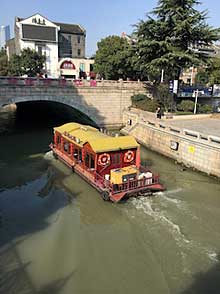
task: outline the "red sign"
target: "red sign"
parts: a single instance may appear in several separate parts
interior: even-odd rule
[[[75,69],[75,65],[70,61],[65,61],[61,64],[60,68],[63,69],[69,69],[74,70]]]

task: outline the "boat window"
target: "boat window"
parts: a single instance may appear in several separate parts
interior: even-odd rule
[[[90,168],[94,169],[95,167],[95,163],[94,158],[91,154],[90,161]]]
[[[76,148],[74,148],[73,157],[78,160],[78,151],[80,151]]]
[[[82,151],[83,150],[79,149],[79,161],[82,161]]]
[[[86,153],[85,159],[85,163],[86,167],[90,168],[89,167],[89,158],[90,158],[88,153]]]
[[[91,168],[89,169],[94,169],[95,167],[95,163],[94,156],[92,154],[86,153],[85,159],[85,163],[86,167]]]
[[[60,144],[61,140],[61,137],[59,136],[57,136],[56,141],[57,144]]]
[[[68,142],[66,142],[64,143],[64,147],[63,147],[65,152],[69,153],[69,151],[70,147],[69,149],[70,146]]]
[[[114,154],[112,156],[112,164],[120,164],[120,154],[118,153]]]

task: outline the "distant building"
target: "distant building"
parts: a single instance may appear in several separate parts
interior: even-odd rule
[[[85,46],[86,32],[84,28],[77,24],[71,24],[52,22],[38,13],[25,19],[24,18],[16,17],[14,27],[15,37],[7,42],[7,50],[9,58],[11,57],[13,53],[20,54],[21,50],[28,48],[35,50],[39,53],[46,56],[45,69],[43,70],[47,73],[48,77],[52,77],[56,78],[62,76],[72,78],[79,78],[83,70],[84,76],[89,75],[91,64],[92,66],[93,60],[85,59]]]
[[[10,26],[8,25],[6,26],[1,26],[0,29],[0,49],[4,47],[6,44],[6,40],[7,42],[10,38]]]
[[[122,32],[121,37],[122,38],[127,40],[130,45],[135,45],[136,41],[137,40],[133,37],[128,35],[124,32]]]
[[[220,45],[214,44],[213,44],[209,46],[200,46],[189,48],[190,49],[194,52],[201,55],[201,56],[212,57],[220,57]],[[187,69],[186,69],[181,73],[180,78],[185,84],[193,85],[196,81],[196,76],[198,72],[199,68],[195,67],[191,67]]]

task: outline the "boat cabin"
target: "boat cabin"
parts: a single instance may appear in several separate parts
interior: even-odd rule
[[[139,145],[132,136],[111,137],[101,132],[94,127],[81,125],[77,123],[68,123],[54,128],[54,144],[57,150],[66,155],[70,160],[70,162],[73,161],[79,165],[85,170],[91,174],[97,173],[98,174],[106,179],[110,179],[111,173],[112,170],[121,169],[128,167],[132,165],[139,168],[140,164],[140,152]]]

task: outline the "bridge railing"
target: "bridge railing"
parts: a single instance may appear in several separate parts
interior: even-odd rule
[[[110,80],[86,80],[66,79],[42,78],[33,77],[35,78],[27,77],[29,78],[20,77],[0,77],[0,86],[26,86],[30,87],[34,86],[39,87],[67,87],[65,86],[72,87],[111,87],[139,89],[143,89],[146,84],[145,82],[135,81],[126,81],[120,80],[116,81]]]

